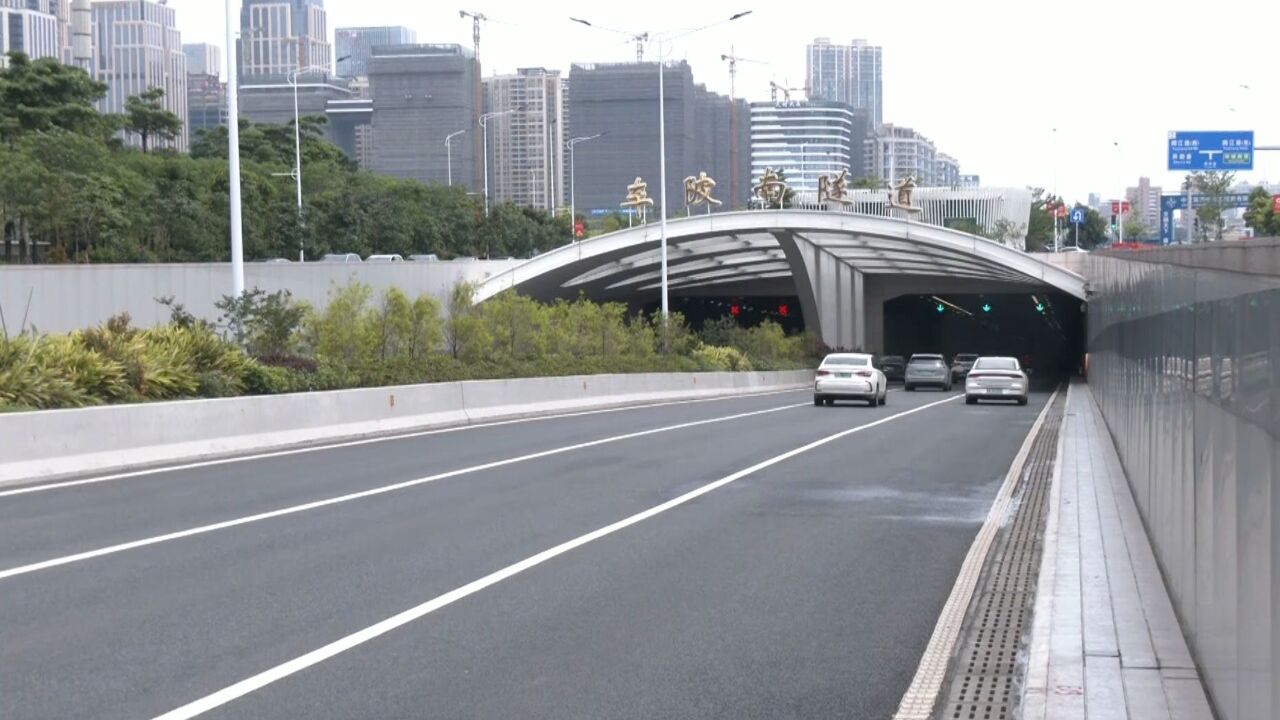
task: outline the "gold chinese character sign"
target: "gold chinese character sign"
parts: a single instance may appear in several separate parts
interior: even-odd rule
[[[781,208],[787,192],[787,185],[779,172],[770,167],[766,167],[758,183],[753,189],[753,194],[764,202],[767,207]]]
[[[709,210],[711,206],[720,206],[721,201],[712,197],[711,193],[717,183],[703,171],[697,176],[689,176],[684,180],[685,204],[689,206],[707,205]]]
[[[835,201],[845,204],[852,204],[852,200],[847,197],[846,182],[847,168],[836,175],[825,175],[819,176],[818,185],[818,202]]]
[[[647,183],[643,181],[641,177],[637,177],[633,183],[628,185],[626,198],[619,206],[634,210],[643,223],[647,209],[653,206],[654,200],[647,195]]]

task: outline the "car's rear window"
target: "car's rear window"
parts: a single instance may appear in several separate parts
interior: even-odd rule
[[[955,356],[957,361],[970,362],[976,360],[979,356],[975,354],[960,354]]]
[[[938,367],[943,365],[943,361],[935,358],[918,358],[916,359],[912,359],[910,363],[912,365],[924,367]]]
[[[823,365],[826,366],[838,365],[843,366],[867,366],[868,362],[867,358],[836,357],[824,360]]]
[[[974,369],[991,370],[1002,370],[1015,371],[1019,369],[1017,361],[1010,358],[982,358],[975,364]]]

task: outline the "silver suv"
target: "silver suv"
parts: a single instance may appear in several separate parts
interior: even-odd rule
[[[913,354],[907,364],[904,375],[904,389],[910,392],[921,386],[937,387],[945,391],[950,391],[952,387],[952,374],[943,355],[939,354]]]

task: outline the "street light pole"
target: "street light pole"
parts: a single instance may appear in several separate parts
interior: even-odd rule
[[[447,162],[447,182],[448,186],[452,186],[451,142],[453,138],[466,132],[469,128],[453,132],[447,135],[444,142],[446,148]]]
[[[296,188],[296,201],[298,221],[301,227],[303,216],[302,175],[300,143],[300,116],[298,90],[298,74],[318,70],[328,74],[330,68],[318,66],[308,66],[306,67],[297,67],[289,73],[288,80],[292,87],[295,116],[295,166],[292,174],[295,180]],[[299,262],[305,262],[305,250],[303,238],[299,237]],[[338,59],[337,63],[347,59],[349,55]]]
[[[600,133],[590,136],[583,136],[572,138],[566,143],[570,154],[571,177],[570,188],[571,212],[570,224],[571,228],[571,242],[576,240],[576,194],[575,171],[575,146],[579,143],[589,141],[601,137],[604,133]]]
[[[665,323],[669,313],[667,227],[667,203],[665,121],[665,94],[664,71],[665,67],[664,36],[658,33],[658,63],[659,125],[659,165],[661,192],[660,219],[661,308],[665,329]],[[673,40],[751,15],[752,9],[736,13],[726,19],[674,35]],[[636,34],[614,30],[610,32],[622,32],[638,42],[642,42],[651,36],[647,33]],[[570,20],[588,27],[597,27],[589,21],[571,16]]]
[[[515,112],[515,110],[505,110],[505,111],[485,113],[481,115],[478,122],[482,129],[483,135],[483,153],[484,157],[483,161],[484,177],[483,184],[484,206],[485,217],[489,216],[489,183],[488,148],[487,121],[494,118]]]
[[[225,0],[227,50],[228,148],[229,172],[230,246],[233,296],[239,298],[244,292],[245,287],[243,260],[242,218],[238,115],[238,70],[236,42],[237,0]]]
[[[661,191],[660,224],[661,300],[661,309],[664,325],[664,339],[669,310],[668,264],[667,231],[667,197],[665,137],[665,104],[664,67],[665,59],[663,51],[664,46],[663,39],[658,37],[658,63],[659,124],[660,184]]]

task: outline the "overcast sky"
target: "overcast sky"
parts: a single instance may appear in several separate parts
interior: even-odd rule
[[[625,3],[483,0],[326,0],[330,27],[404,25],[416,30],[420,42],[471,44],[471,22],[458,17],[459,8],[482,12],[493,19],[483,27],[481,51],[485,75],[538,66],[567,70],[572,62],[633,60],[635,47],[623,36],[571,24],[569,16],[585,17],[597,25],[636,31],[662,31],[707,25],[742,10],[755,11],[746,18],[676,40],[671,55],[689,60],[696,80],[727,94],[730,78],[720,55],[735,47],[737,55],[767,64],[739,63],[738,96],[767,101],[769,80],[803,86],[805,45],[818,35],[840,42],[862,37],[884,48],[884,120],[917,129],[961,162],[962,173],[980,173],[984,185],[1055,185],[1068,200],[1083,200],[1090,191],[1112,197],[1142,174],[1175,188],[1181,177],[1164,171],[1168,130],[1254,129],[1258,144],[1280,145],[1280,67],[1275,50],[1280,18],[1280,0],[1179,0],[1039,2],[1032,0],[809,1],[793,2],[653,0]],[[225,44],[224,4],[216,0],[173,0],[183,41]],[[1280,152],[1260,153],[1248,180],[1280,181]]]

